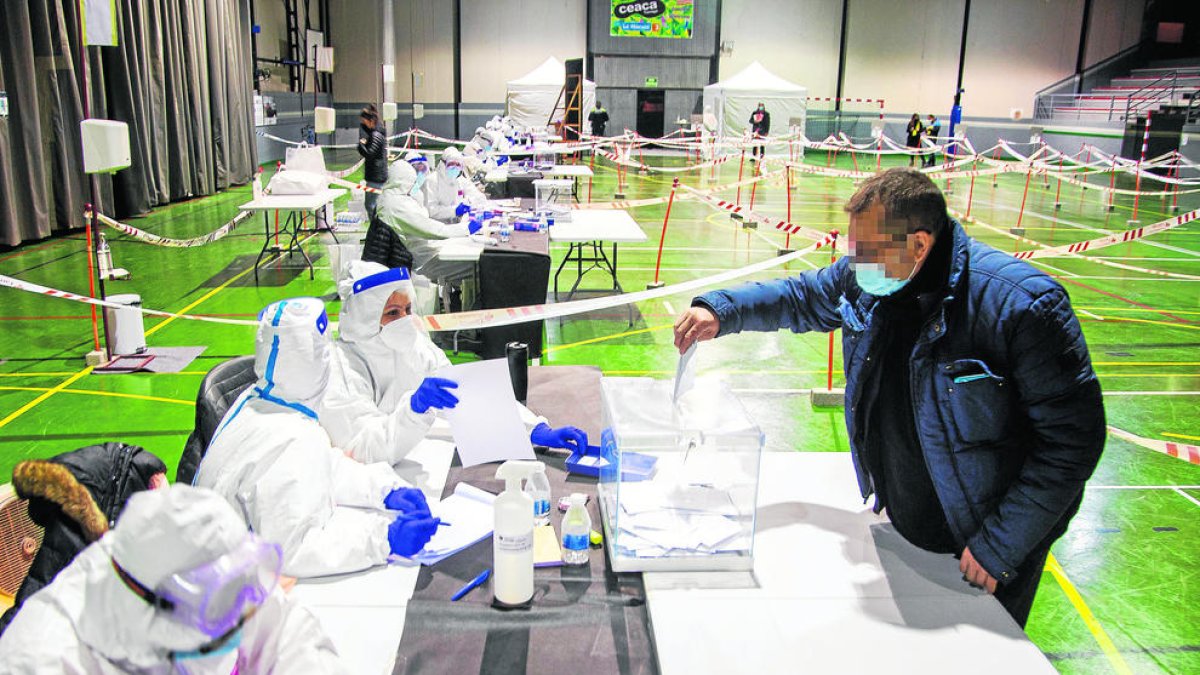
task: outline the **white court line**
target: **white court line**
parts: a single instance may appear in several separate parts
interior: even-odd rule
[[[676,311],[669,301],[663,299],[663,304],[669,315],[674,316],[676,315]]]
[[[1181,489],[1176,487],[1174,491],[1198,506],[1200,506],[1200,500],[1198,500],[1194,497],[1188,494]]]
[[[1103,396],[1200,396],[1200,391],[1103,391]],[[812,390],[810,389],[790,389],[782,388],[780,389],[734,389],[733,392],[746,393],[794,394],[803,395],[809,394]]]
[[[1103,321],[1106,319],[1089,311],[1078,308],[1075,308],[1078,312],[1092,318],[1096,320]]]
[[[1102,489],[1125,490],[1168,490],[1191,489],[1200,489],[1200,486],[1190,485],[1184,485],[1180,486],[1176,485],[1095,485],[1087,484],[1084,489]]]
[[[1068,271],[1051,265],[1043,261],[1043,259],[1032,259],[1030,262],[1058,273],[1067,278],[1076,278],[1080,276],[1079,274]]]

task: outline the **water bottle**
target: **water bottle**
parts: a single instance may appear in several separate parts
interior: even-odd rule
[[[543,232],[547,231],[548,227],[547,220],[547,216],[543,213],[539,215],[537,227],[537,232]]]
[[[548,479],[544,471],[531,473],[524,486],[525,493],[529,495],[533,501],[534,527],[550,524],[550,507],[551,491]]]
[[[586,496],[580,493],[573,493],[570,497],[570,506],[563,519],[561,527],[562,537],[563,560],[566,565],[585,565],[589,563],[589,543],[591,528],[591,519],[586,507]]]
[[[508,242],[510,241],[512,229],[511,224],[507,215],[505,215],[501,221],[499,232],[499,238],[500,242]]]

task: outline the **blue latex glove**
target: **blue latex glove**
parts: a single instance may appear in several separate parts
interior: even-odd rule
[[[468,228],[469,234],[475,234],[479,232],[482,228],[482,223],[479,219],[475,218],[471,218],[468,224]]]
[[[384,505],[387,509],[401,512],[406,515],[428,518],[431,514],[426,498],[421,490],[413,488],[398,488],[390,492],[384,499]]]
[[[415,413],[422,414],[433,408],[448,409],[456,406],[458,399],[448,389],[458,388],[458,384],[451,380],[433,377],[426,377],[410,397],[410,407]]]
[[[501,166],[509,161],[509,157],[505,155],[501,155],[496,158],[496,165]]]
[[[465,203],[459,203],[455,210],[455,216],[460,217],[470,212],[470,206]]]
[[[588,446],[586,433],[575,427],[567,426],[554,429],[544,422],[533,429],[530,438],[534,445],[571,450],[573,452],[586,452]]]
[[[388,527],[388,540],[392,554],[409,557],[421,551],[435,533],[441,521],[437,518],[426,517],[422,518],[402,515],[397,517]]]

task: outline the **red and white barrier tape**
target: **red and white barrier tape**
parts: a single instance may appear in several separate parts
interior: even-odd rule
[[[1194,465],[1200,465],[1200,447],[1194,445],[1163,441],[1141,437],[1131,433],[1109,425],[1107,429],[1111,435],[1144,448],[1170,456],[1190,463]]]
[[[186,248],[202,246],[218,240],[226,236],[250,216],[250,211],[240,213],[228,222],[212,232],[203,236],[187,239],[172,239],[153,234],[110,218],[102,214],[97,213],[96,218],[101,224],[149,244],[164,247]]]

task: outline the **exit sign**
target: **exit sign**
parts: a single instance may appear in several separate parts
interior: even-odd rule
[[[649,87],[658,87],[659,85],[657,77],[646,77],[644,86]]]

